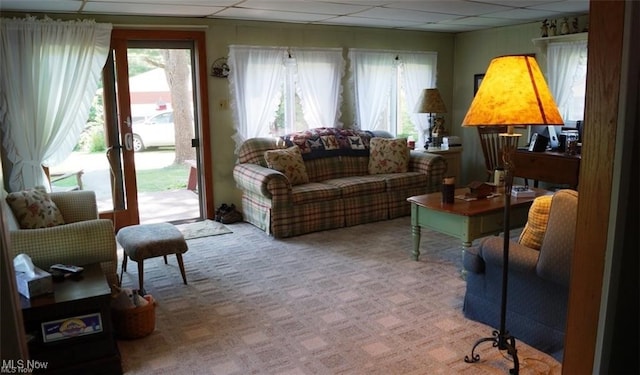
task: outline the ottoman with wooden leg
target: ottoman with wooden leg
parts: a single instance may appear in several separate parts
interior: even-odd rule
[[[182,255],[189,249],[182,234],[174,225],[167,223],[158,223],[156,224],[147,224],[135,225],[121,228],[116,235],[117,242],[122,246],[124,251],[122,265],[122,272],[126,272],[127,263],[128,257],[137,262],[138,268],[139,290],[143,291],[144,260],[150,258],[161,256],[164,257],[165,264],[167,264],[167,256],[175,253],[184,284],[187,284]]]

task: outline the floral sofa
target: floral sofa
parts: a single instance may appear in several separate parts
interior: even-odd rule
[[[410,204],[405,200],[411,196],[438,191],[447,169],[446,160],[439,155],[418,151],[411,151],[407,148],[406,139],[393,139],[389,133],[333,128],[317,128],[276,138],[254,138],[246,140],[239,149],[238,160],[233,173],[237,185],[242,191],[242,209],[245,220],[277,238],[296,236],[301,234],[405,216],[410,214]]]

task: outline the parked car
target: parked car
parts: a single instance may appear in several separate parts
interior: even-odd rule
[[[149,117],[146,121],[134,122],[133,127],[133,148],[135,152],[143,151],[148,148],[170,146],[175,146],[175,132],[173,111],[166,111]]]

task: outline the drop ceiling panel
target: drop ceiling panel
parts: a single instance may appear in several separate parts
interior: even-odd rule
[[[342,15],[360,12],[371,8],[371,6],[352,5],[336,3],[328,3],[313,1],[271,1],[247,0],[237,5],[238,8],[249,8],[288,12],[315,13],[330,15]]]
[[[257,9],[231,8],[227,8],[213,15],[216,18],[223,18],[261,20],[267,21],[290,22],[300,23],[301,22],[315,22],[324,20],[334,16],[329,16],[322,14],[301,13],[295,12],[287,12],[267,10]]]
[[[0,0],[0,10],[5,11],[22,11],[45,12],[53,12],[70,13],[79,11],[82,5],[82,1],[67,0],[51,1],[47,2],[41,1],[28,2],[24,0]]]
[[[436,0],[434,1],[395,1],[386,5],[384,8],[416,10],[430,12],[443,13],[470,16],[485,14],[498,11],[510,10],[512,8],[493,4],[486,4],[466,1],[454,0]]]
[[[458,32],[530,22],[540,22],[545,19],[556,19],[588,14],[589,0],[0,0],[0,11],[11,11],[29,13],[67,13],[80,17],[84,15],[103,14],[149,16],[174,16],[181,17],[237,19],[316,24],[326,24],[437,31]],[[478,20],[474,17],[488,18]]]
[[[408,27],[415,26],[417,22],[400,21],[396,20],[384,19],[376,19],[357,17],[346,16],[344,17],[338,17],[334,18],[321,22],[323,24],[333,24],[340,25],[357,26],[378,27],[382,28],[399,27]]]
[[[120,3],[116,4],[112,2],[92,2],[87,3],[83,10],[84,12],[89,13],[132,15],[172,16],[187,17],[202,17],[224,9],[220,7],[190,6],[186,5],[153,4],[155,5],[136,3]],[[148,11],[151,6],[153,7],[153,12]]]

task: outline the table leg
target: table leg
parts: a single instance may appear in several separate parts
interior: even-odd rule
[[[465,250],[472,246],[472,242],[470,241],[463,241],[462,246],[462,255],[464,255]]]
[[[464,268],[464,254],[468,248],[472,247],[472,242],[467,241],[463,241],[461,251],[461,264],[463,265],[460,271],[460,275],[463,280],[466,280],[466,276],[467,272]]]
[[[419,246],[420,248],[421,230],[421,229],[419,225],[412,225],[413,250],[412,255],[412,256],[415,261],[419,260],[420,251]]]

